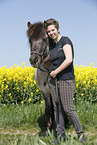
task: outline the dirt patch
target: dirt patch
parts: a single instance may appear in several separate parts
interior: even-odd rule
[[[27,130],[23,131],[17,130],[12,131],[14,130],[6,131],[2,129],[4,128],[0,128],[0,134],[4,134],[7,135],[5,134],[14,135],[20,135],[18,134],[25,135],[36,135],[39,131],[38,129],[37,132],[35,132]]]
[[[19,130],[14,130],[6,131],[2,128],[0,128],[0,134],[2,134],[7,135],[5,134],[14,135],[20,135],[18,134],[23,135],[35,135],[40,132],[39,131],[38,129],[37,132],[34,132],[28,129],[28,130],[21,131]],[[95,133],[89,132],[88,132],[83,133],[87,136],[87,135],[91,136],[95,135]],[[70,131],[69,133],[68,131],[68,135],[71,135]]]

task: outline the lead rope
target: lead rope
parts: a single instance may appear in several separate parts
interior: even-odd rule
[[[46,86],[46,84],[47,84],[50,73],[50,70],[47,76],[45,81],[44,82],[44,86]]]
[[[56,87],[55,85],[56,89],[55,87],[56,91],[56,98],[55,98],[57,110],[57,114],[59,114],[59,104],[58,93],[58,89],[57,78],[55,78],[55,83]],[[58,118],[57,117],[58,121],[59,123],[59,115],[57,116]]]
[[[58,87],[57,82],[57,78],[55,78],[56,91],[56,98],[55,99],[57,104],[59,100],[58,99]]]

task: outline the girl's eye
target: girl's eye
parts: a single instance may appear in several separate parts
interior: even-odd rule
[[[47,32],[47,34],[51,34],[50,33],[55,31],[55,29],[51,29],[53,30]]]
[[[49,31],[48,31],[47,34],[51,32]]]
[[[55,29],[52,29],[52,31],[55,31]]]

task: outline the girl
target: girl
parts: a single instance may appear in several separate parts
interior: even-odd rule
[[[68,37],[62,36],[60,35],[59,24],[55,19],[49,19],[46,21],[44,21],[44,28],[45,28],[49,38],[50,42],[50,58],[53,65],[52,70],[50,74],[51,77],[50,78],[49,84],[54,107],[54,111],[56,127],[57,137],[56,142],[60,142],[58,141],[62,138],[65,142],[66,139],[64,123],[64,112],[66,115],[73,125],[79,138],[80,142],[85,142],[85,138],[83,134],[83,130],[79,119],[77,114],[74,109],[73,105],[73,101],[75,85],[75,80],[73,64],[73,60],[74,54],[73,45],[71,41]]]

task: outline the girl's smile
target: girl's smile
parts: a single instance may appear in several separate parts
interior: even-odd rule
[[[59,33],[59,28],[57,31],[57,28],[53,25],[49,25],[47,28],[47,33],[51,39],[52,39],[56,42],[58,42],[61,36]]]

